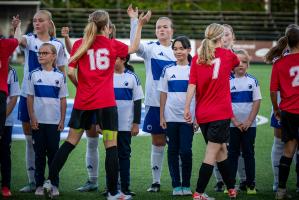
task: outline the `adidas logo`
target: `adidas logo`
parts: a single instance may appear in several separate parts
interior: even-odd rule
[[[89,166],[88,164],[87,169],[93,169],[93,168],[90,164]]]
[[[161,52],[157,55],[164,56],[163,52]]]
[[[43,81],[40,79],[36,82],[41,83]]]
[[[236,90],[236,87],[234,86],[230,89],[232,90]]]
[[[155,166],[151,169],[156,170],[160,169],[159,168],[158,166]]]
[[[171,78],[176,78],[175,74],[174,74],[169,78],[173,79]]]

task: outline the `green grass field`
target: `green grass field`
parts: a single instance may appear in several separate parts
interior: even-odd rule
[[[161,186],[162,184],[161,192],[157,194],[148,193],[146,190],[151,183],[150,153],[151,145],[151,137],[134,137],[132,141],[131,176],[131,190],[138,194],[134,199],[145,200],[191,199],[191,197],[171,197],[172,190],[170,177],[168,172],[167,157],[165,153]],[[272,191],[272,185],[273,179],[270,156],[273,139],[273,131],[268,123],[257,127],[256,150],[256,178],[258,194],[254,196],[249,196],[241,192],[237,199],[247,200],[254,200],[258,199],[263,200],[274,199],[274,194]],[[87,173],[85,167],[85,150],[86,140],[82,140],[75,150],[73,151],[60,174],[60,191],[61,195],[58,199],[65,200],[70,199],[74,200],[97,199],[106,199],[98,192],[80,193],[73,190],[86,181],[87,177]],[[27,176],[25,170],[25,141],[13,141],[12,146],[12,187],[13,199],[25,200],[40,199],[35,197],[34,194],[22,194],[17,191],[27,183]],[[269,83],[271,67],[266,65],[251,65],[249,72],[256,77],[260,83],[263,98],[261,108],[259,114],[263,116],[269,117],[271,110],[271,103],[269,97]],[[201,135],[195,134],[193,142],[193,155],[192,188],[194,189],[196,184],[199,167],[203,158],[205,146]],[[99,191],[102,191],[105,186],[104,158],[104,148],[101,139],[99,147],[100,151]],[[295,186],[296,180],[294,167],[292,167],[288,183],[289,190],[293,195],[295,199],[299,199],[299,195],[295,193]],[[212,177],[206,191],[211,196],[216,197],[216,199],[229,199],[225,194],[213,192],[213,187],[215,183],[214,177]],[[145,75],[145,70],[142,64],[134,64],[137,73],[141,79],[144,87]],[[69,83],[69,89],[70,97],[74,97],[74,89]],[[22,71],[22,67],[16,67],[20,78]]]

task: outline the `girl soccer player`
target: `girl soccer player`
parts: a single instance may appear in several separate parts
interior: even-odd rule
[[[60,133],[64,129],[64,125],[66,109],[66,98],[67,92],[66,79],[63,73],[58,70],[55,66],[55,62],[57,55],[56,47],[49,43],[43,43],[39,49],[38,54],[38,61],[42,66],[32,71],[29,76],[29,82],[27,94],[28,94],[27,99],[28,109],[32,131],[33,144],[35,153],[35,164],[36,168],[35,173],[36,188],[35,195],[39,196],[44,194],[43,188],[45,168],[46,166],[46,157],[48,157],[48,164],[50,165],[59,147]],[[58,176],[56,176],[53,181],[53,187],[52,196],[58,196],[59,194],[58,188],[59,180]]]
[[[85,29],[84,38],[76,41],[72,49],[68,73],[70,79],[77,88],[74,105],[69,124],[70,130],[67,138],[56,154],[49,170],[49,180],[45,182],[44,187],[46,192],[51,196],[52,186],[51,182],[54,181],[66,161],[68,156],[79,142],[84,130],[89,129],[92,123],[92,117],[96,114],[96,123],[101,126],[106,153],[105,167],[108,180],[108,200],[115,200],[120,198],[129,199],[117,191],[118,170],[117,133],[117,111],[113,86],[113,74],[115,61],[117,57],[126,57],[128,53],[132,53],[136,52],[140,40],[142,27],[151,15],[150,10],[143,18],[143,14],[139,18],[137,32],[133,45],[129,47],[126,45],[114,39],[109,39],[109,14],[103,10],[98,10],[89,15],[88,23]],[[78,67],[78,80],[75,72]]]
[[[245,163],[246,179],[247,194],[256,194],[255,183],[255,167],[254,148],[256,133],[256,116],[259,110],[261,98],[260,88],[257,79],[246,72],[249,66],[249,57],[248,53],[244,50],[236,50],[235,52],[238,57],[240,61],[240,65],[234,68],[234,72],[231,76],[230,81],[230,87],[234,117],[233,117],[230,129],[230,133],[228,151],[228,157],[230,162],[231,168],[231,174],[234,180],[236,176],[241,148]]]
[[[229,163],[227,157],[227,148],[226,144],[228,141],[230,120],[233,115],[231,102],[229,82],[229,78],[231,71],[234,67],[239,65],[239,61],[236,55],[230,50],[222,48],[222,39],[224,32],[223,26],[214,23],[208,26],[205,31],[205,38],[198,50],[198,54],[193,58],[192,62],[184,115],[185,120],[189,123],[192,123],[192,115],[190,111],[190,105],[193,97],[196,91],[196,108],[195,112],[198,125],[199,124],[204,137],[207,142],[206,153],[203,162],[199,171],[199,175],[197,184],[196,191],[193,195],[193,200],[208,200],[209,198],[204,192],[206,187],[213,172],[213,169],[216,162],[219,170],[228,189],[228,194],[230,198],[236,198],[237,193],[234,187],[233,181],[229,176]]]
[[[23,37],[19,45],[23,48],[25,54],[24,71],[24,76],[21,88],[21,95],[19,103],[18,112],[18,119],[22,122],[23,130],[25,135],[26,141],[26,165],[29,184],[22,188],[19,192],[32,192],[36,189],[34,176],[35,166],[35,158],[32,141],[32,137],[30,124],[30,120],[27,107],[27,93],[28,89],[29,81],[28,82],[29,73],[41,66],[38,62],[37,52],[40,47],[43,43],[49,43],[54,45],[57,51],[56,64],[60,71],[64,72],[64,67],[67,63],[67,58],[65,53],[63,44],[55,38],[50,35],[50,32],[55,33],[54,22],[53,24],[51,13],[46,10],[40,10],[36,12],[33,18],[34,33],[30,33],[24,36]]]
[[[156,23],[156,36],[158,40],[140,44],[138,48],[137,55],[143,58],[144,60],[146,71],[145,99],[144,103],[146,112],[143,127],[143,131],[151,134],[152,138],[151,161],[152,176],[153,180],[151,186],[147,191],[152,192],[160,192],[160,182],[164,153],[164,149],[166,142],[165,131],[160,127],[160,93],[157,89],[160,76],[165,66],[175,63],[175,58],[171,46],[171,41],[173,34],[173,25],[171,20],[167,17],[160,17]],[[138,9],[133,9],[131,4],[128,8],[128,14],[131,19],[131,23],[130,40],[133,40],[136,30],[137,25]]]
[[[143,93],[140,80],[134,72],[134,68],[130,65],[128,63],[130,57],[128,56],[124,58],[118,57],[115,64],[114,77],[114,89],[116,102],[117,106],[118,116],[118,133],[117,142],[118,152],[120,177],[120,181],[121,191],[126,195],[135,195],[129,190],[130,182],[130,171],[131,141],[132,136],[136,136],[139,132],[139,127],[141,115],[141,108]]]
[[[283,155],[280,160],[279,167],[279,182],[276,194],[276,199],[284,199],[288,197],[286,190],[286,184],[288,177],[292,160],[298,144],[299,112],[299,67],[298,69],[299,61],[299,27],[292,27],[286,31],[285,36],[281,38],[277,46],[273,47],[271,52],[273,53],[267,56],[279,55],[280,58],[273,64],[270,86],[270,94],[273,107],[274,116],[281,121],[282,131],[282,141],[285,142]],[[283,56],[283,52],[287,46],[288,45],[290,51],[288,55]],[[277,92],[280,91],[281,99],[279,107],[277,101]],[[276,49],[276,51],[272,50]]]
[[[2,181],[1,179],[2,187],[1,189],[2,195],[5,199],[6,198],[11,196],[10,188],[11,178],[11,150],[12,133],[14,121],[12,114],[11,114],[17,102],[18,96],[20,95],[20,91],[18,79],[16,70],[14,68],[10,67],[9,66],[7,85],[8,83],[8,96],[7,100],[6,119],[5,125],[4,132],[1,139],[0,140],[0,157],[1,173]]]
[[[192,59],[190,55],[191,47],[189,39],[184,36],[182,36],[175,39],[172,44],[172,49],[177,60],[176,65],[171,65],[164,68],[159,83],[158,90],[161,91],[160,98],[160,124],[163,129],[166,129],[166,135],[168,139],[168,161],[169,171],[172,179],[173,195],[192,195],[190,186],[190,182],[192,167],[192,151],[193,129],[193,125],[185,122],[183,112],[185,103],[190,71],[190,67],[189,63]],[[194,120],[194,109],[195,105],[194,98],[191,106],[192,118]],[[179,157],[181,158],[182,166],[182,174],[180,174]]]

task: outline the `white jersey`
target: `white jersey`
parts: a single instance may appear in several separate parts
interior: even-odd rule
[[[67,57],[66,55],[64,46],[60,41],[53,37],[51,37],[50,41],[44,42],[39,39],[38,39],[36,34],[29,33],[29,34],[22,36],[26,39],[27,45],[24,49],[23,48],[25,54],[24,69],[24,76],[21,89],[21,95],[25,97],[26,97],[27,92],[28,88],[28,77],[30,72],[41,66],[38,62],[38,60],[37,53],[40,47],[43,43],[49,43],[55,46],[57,53],[56,66],[62,66],[67,65]]]
[[[185,122],[184,115],[184,109],[186,101],[186,94],[188,86],[190,71],[190,66],[188,65],[183,66],[179,65],[172,65],[174,66],[169,66],[163,69],[161,76],[158,87],[159,91],[167,93],[167,99],[166,101],[164,115],[166,122]],[[195,98],[193,97],[190,108],[193,120],[195,113]]]
[[[10,101],[10,97],[17,96],[21,95],[20,94],[20,89],[17,74],[15,69],[10,67],[9,70],[7,83],[8,85],[8,92],[7,105]],[[5,126],[13,126],[14,122],[14,117],[16,117],[12,115],[12,113],[10,113],[10,114],[6,119]]]
[[[159,80],[163,69],[167,66],[171,64],[175,64],[176,59],[175,59],[171,45],[167,47],[161,45],[158,41],[154,42],[145,43],[141,43],[137,52],[138,56],[143,58],[144,60],[146,71],[145,95],[144,105],[151,106],[160,107],[160,93],[157,89]],[[137,26],[137,19],[134,20],[131,20],[131,26],[130,39],[132,43],[136,30]]]
[[[143,98],[143,93],[140,81],[136,74],[131,71],[126,69],[124,73],[120,74],[114,73],[114,90],[118,113],[118,131],[131,131],[134,116],[134,101],[139,100]]]
[[[238,121],[243,122],[247,119],[252,109],[253,104],[253,100],[254,101],[262,99],[259,84],[256,78],[246,73],[244,77],[236,78],[233,73],[230,78],[230,89],[231,93],[232,103],[233,112],[235,117]],[[252,127],[256,127],[256,121],[255,119],[251,126]],[[231,127],[235,127],[234,126],[231,122]]]
[[[29,76],[28,95],[33,95],[34,97],[33,109],[38,122],[38,123],[51,124],[58,124],[61,118],[61,107],[60,98],[67,97],[66,80],[64,74],[54,67],[52,71],[47,71],[39,67],[31,72]]]

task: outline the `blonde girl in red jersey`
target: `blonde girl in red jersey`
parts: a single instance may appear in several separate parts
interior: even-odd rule
[[[191,124],[192,120],[190,109],[191,100],[196,92],[196,108],[195,112],[197,121],[200,127],[207,144],[205,156],[199,172],[199,176],[197,184],[196,191],[193,195],[193,200],[206,200],[211,199],[204,192],[206,187],[213,172],[214,165],[217,163],[218,168],[228,189],[228,194],[230,198],[236,198],[236,191],[234,188],[233,180],[229,176],[229,163],[227,157],[227,148],[226,143],[228,143],[230,120],[233,115],[231,103],[229,80],[229,77],[232,69],[240,63],[236,55],[230,50],[222,48],[223,42],[222,38],[224,33],[224,29],[222,25],[216,24],[209,24],[205,31],[205,38],[198,50],[198,54],[193,58],[191,66],[190,77],[187,93],[184,115],[185,120]]]
[[[105,167],[108,180],[107,186],[108,188],[107,200],[128,199],[126,195],[119,193],[117,189],[118,172],[119,166],[118,167],[117,138],[117,112],[113,86],[113,79],[114,65],[117,57],[124,57],[128,54],[136,52],[138,48],[140,40],[142,27],[149,18],[152,12],[148,12],[146,16],[140,15],[138,22],[138,26],[135,38],[133,43],[130,47],[114,39],[109,39],[109,14],[103,10],[98,10],[89,15],[88,23],[86,26],[83,39],[76,41],[72,49],[68,73],[69,78],[77,88],[75,100],[73,109],[69,123],[70,129],[67,139],[58,151],[53,161],[49,170],[49,180],[45,182],[44,187],[50,198],[51,196],[52,187],[51,182],[61,169],[66,161],[68,156],[78,143],[84,131],[90,128],[92,123],[92,117],[96,114],[96,123],[99,124],[102,130],[104,144],[106,149],[106,154]],[[77,77],[76,74],[76,67],[77,69]]]
[[[299,27],[292,27],[287,30],[285,36],[280,39],[278,45],[270,49],[270,54],[267,55],[267,58],[273,58],[278,56],[279,58],[273,65],[270,86],[270,94],[273,107],[273,113],[277,120],[281,122],[282,134],[282,141],[285,142],[283,155],[280,160],[279,164],[278,181],[278,188],[276,194],[276,199],[284,199],[289,198],[286,189],[286,183],[289,175],[290,167],[299,139],[298,129],[299,130],[299,64]],[[289,49],[289,54],[283,56],[284,51],[288,45]],[[278,106],[277,95],[278,97],[278,91],[280,91],[281,101]],[[299,172],[299,165],[296,166],[296,171]]]

